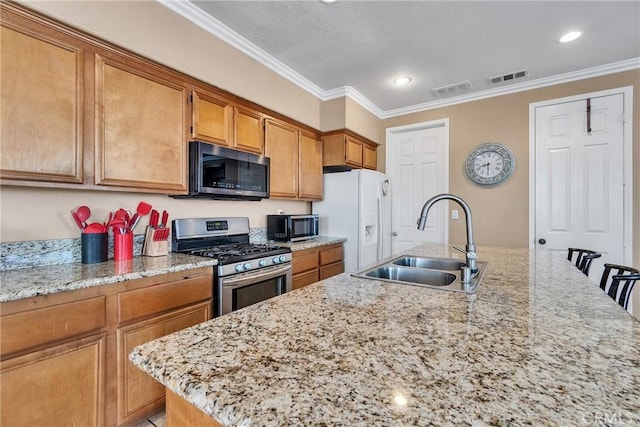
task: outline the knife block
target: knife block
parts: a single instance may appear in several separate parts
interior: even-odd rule
[[[147,256],[163,256],[168,254],[168,236],[162,240],[155,240],[153,239],[156,229],[150,226],[147,226],[144,242],[143,246],[142,255]]]

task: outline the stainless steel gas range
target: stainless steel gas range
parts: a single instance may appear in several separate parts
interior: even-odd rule
[[[292,287],[291,256],[290,248],[266,243],[249,243],[249,219],[245,217],[216,217],[214,218],[199,218],[177,219],[172,221],[172,251],[181,253],[216,258],[219,264],[214,271],[213,296],[213,304],[214,316],[220,316],[258,302],[290,291]]]

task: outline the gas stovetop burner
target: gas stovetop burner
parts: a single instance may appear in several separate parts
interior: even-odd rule
[[[280,246],[271,244],[255,243],[244,243],[240,244],[233,244],[210,247],[191,251],[192,255],[214,258],[218,259],[219,264],[223,264],[258,258],[286,253],[290,253],[290,248]]]

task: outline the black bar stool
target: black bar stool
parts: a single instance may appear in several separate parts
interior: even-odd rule
[[[600,284],[600,288],[604,291],[619,304],[624,308],[627,309],[630,296],[636,281],[640,280],[640,271],[632,267],[613,264],[605,263],[603,273]],[[613,274],[610,284],[609,282],[609,276]]]
[[[591,250],[575,248],[568,248],[568,260],[572,262],[574,261],[572,259],[575,252],[577,254],[574,265],[588,277],[591,264],[593,259],[600,258],[601,254],[597,252]]]

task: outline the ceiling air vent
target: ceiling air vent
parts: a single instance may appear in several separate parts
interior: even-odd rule
[[[462,91],[468,90],[472,88],[471,82],[467,80],[449,85],[436,88],[434,88],[431,90],[434,95],[439,96],[448,96],[456,93]]]
[[[520,71],[502,75],[490,78],[491,83],[495,84],[497,83],[504,82],[502,81],[507,82],[516,79],[522,78],[527,76],[528,75],[528,71],[524,70],[525,71]]]

